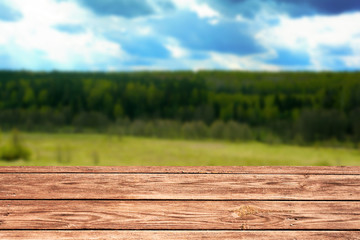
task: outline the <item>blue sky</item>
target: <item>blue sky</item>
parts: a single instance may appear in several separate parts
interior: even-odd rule
[[[45,71],[60,70],[91,71],[179,70],[201,70],[206,69],[283,71],[281,70],[347,71],[360,70],[360,0],[303,0],[299,1],[279,0],[30,0],[0,0],[0,69]]]

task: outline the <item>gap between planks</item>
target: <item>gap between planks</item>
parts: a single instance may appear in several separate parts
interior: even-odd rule
[[[165,174],[292,174],[335,175],[360,175],[360,167],[358,166],[347,167],[343,166],[333,167],[307,167],[273,166],[257,166],[253,167],[249,166],[229,166],[197,167],[178,167],[174,166],[170,167],[160,166],[129,166],[113,167],[109,166],[87,167],[55,167],[53,166],[43,167],[19,166],[11,167],[3,166],[5,167],[0,167],[0,173],[92,173],[111,174],[116,173],[118,174],[123,173],[144,174],[142,173]]]
[[[71,240],[75,239],[82,240],[86,240],[90,239],[95,240],[111,239],[126,240],[136,240],[140,239],[149,240],[161,240],[165,239],[170,240],[186,239],[190,240],[207,239],[234,239],[251,240],[255,239],[266,240],[285,240],[292,239],[303,240],[314,239],[335,240],[339,239],[358,240],[360,239],[358,232],[342,232],[302,231],[294,231],[290,232],[282,231],[245,231],[241,232],[235,231],[226,231],[222,232],[216,231],[145,231],[142,232],[138,231],[0,231],[0,238],[10,240],[38,240],[42,239],[63,240]]]

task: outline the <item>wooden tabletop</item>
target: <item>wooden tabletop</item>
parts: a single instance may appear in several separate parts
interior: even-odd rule
[[[95,239],[231,239],[360,239],[360,167],[0,167],[0,239]]]

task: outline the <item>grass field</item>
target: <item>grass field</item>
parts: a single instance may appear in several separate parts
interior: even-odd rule
[[[360,149],[303,147],[282,145],[268,145],[256,142],[246,143],[233,143],[208,140],[204,141],[167,140],[147,138],[119,137],[106,135],[90,134],[22,134],[25,144],[33,151],[30,161],[21,160],[9,162],[0,160],[0,165],[33,165],[37,166],[56,165],[160,165],[172,166],[187,165],[207,166],[214,165],[333,165],[360,165]],[[2,134],[2,144],[9,138],[9,134]]]

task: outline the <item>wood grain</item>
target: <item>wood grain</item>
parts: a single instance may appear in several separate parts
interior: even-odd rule
[[[320,167],[301,167],[279,166],[257,166],[253,167],[243,166],[211,166],[195,167],[149,166],[98,166],[94,167],[78,166],[61,167],[49,166],[40,167],[34,166],[6,166],[4,167],[0,167],[0,173],[161,173],[184,174],[200,173],[207,174],[225,174],[229,173],[236,174],[304,174],[341,175],[360,175],[360,167],[356,166]]]
[[[29,230],[44,229],[52,230],[65,229],[72,230],[76,229],[129,230],[145,229],[152,230],[254,230],[337,230],[360,230],[360,202],[321,202],[263,201],[248,202],[240,201],[37,201],[14,200],[10,201],[0,201],[0,229],[25,229]]]
[[[284,232],[280,231],[258,231],[254,232],[250,231],[17,231],[0,231],[0,239],[13,240],[42,240],[46,239],[57,240],[115,240],[137,240],[141,239],[146,240],[177,240],[181,239],[194,240],[205,239],[209,240],[214,239],[220,239],[233,240],[237,239],[242,240],[290,240],[309,240],[313,239],[330,240],[360,240],[360,232],[335,232],[337,231],[332,232],[320,231],[322,232],[311,231],[307,232],[299,231]]]
[[[184,176],[180,174],[0,174],[0,199],[141,199],[145,200],[154,199],[176,199],[205,200],[360,200],[360,175],[262,175],[250,174],[246,175],[228,174],[193,174]]]
[[[170,239],[268,239],[273,240],[298,239],[360,239],[360,167],[0,167],[0,239],[19,240],[52,239],[56,240],[85,239],[95,240],[104,239]]]

